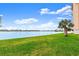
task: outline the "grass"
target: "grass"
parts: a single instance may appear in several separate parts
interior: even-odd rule
[[[73,34],[69,34],[68,37],[64,37],[64,35],[62,34],[51,34],[53,35],[39,36],[34,37],[22,38],[9,39],[5,40],[0,40],[0,56],[79,56],[79,35]]]

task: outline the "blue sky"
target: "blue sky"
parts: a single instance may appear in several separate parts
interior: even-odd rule
[[[41,4],[37,3],[33,4],[35,3],[14,3],[16,4],[12,3],[5,3],[3,4],[4,3],[0,4],[0,15],[4,15],[2,17],[2,25],[1,29],[31,29],[29,30],[37,29],[35,30],[40,29],[45,30],[52,29],[56,29],[59,21],[63,19],[67,19],[72,20],[72,9],[71,11],[72,4],[70,3],[39,3]]]

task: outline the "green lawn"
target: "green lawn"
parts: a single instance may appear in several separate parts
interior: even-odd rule
[[[25,38],[18,38],[14,39],[0,40],[0,56],[79,56],[79,35],[75,34],[69,34],[69,36],[68,37],[64,37],[64,35],[62,34],[51,34],[53,35],[40,36]]]

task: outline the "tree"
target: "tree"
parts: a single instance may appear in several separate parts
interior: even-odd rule
[[[64,19],[66,20],[61,20],[59,23],[58,28],[63,28],[64,30],[64,35],[67,36],[69,34],[66,32],[72,30],[73,25],[74,26],[72,22],[70,21],[72,20],[70,20]]]

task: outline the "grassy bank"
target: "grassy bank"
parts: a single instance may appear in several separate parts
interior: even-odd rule
[[[51,35],[41,36],[26,38],[20,38],[5,40],[0,40],[0,56],[29,56],[27,55],[32,56],[64,56],[62,55],[67,56],[73,56],[73,55],[77,56],[78,55],[79,57],[79,35],[73,34],[69,34],[69,36],[68,37],[64,37],[64,35],[62,34],[53,34]]]

